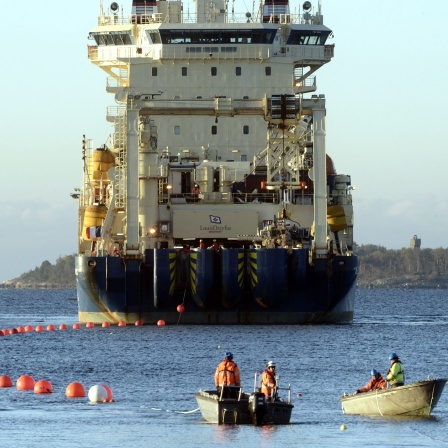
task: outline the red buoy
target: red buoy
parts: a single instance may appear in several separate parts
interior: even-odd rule
[[[3,336],[5,336],[2,330],[0,330],[0,337]]]
[[[66,391],[66,397],[69,398],[76,398],[85,397],[85,389],[83,385],[81,383],[77,382],[72,382],[67,386]]]
[[[125,322],[121,320],[120,322],[119,320],[118,326],[122,327],[126,326],[126,322]]]
[[[47,327],[47,331],[53,331],[55,330],[55,326],[53,324],[49,324]]]
[[[108,328],[110,327],[110,323],[106,321],[102,323],[102,327],[104,328]]]
[[[4,336],[9,335],[10,333],[8,329],[3,329],[2,332]]]
[[[113,400],[113,395],[112,391],[110,387],[104,384],[102,384],[102,386],[107,392],[107,400],[108,402],[112,402]]]
[[[34,331],[34,327],[30,325],[26,325],[24,329],[25,329],[25,332],[32,332]]]
[[[41,380],[36,383],[35,384],[34,389],[34,393],[39,394],[43,394],[52,393],[53,390],[50,382],[46,380]]]
[[[59,330],[67,330],[67,325],[63,323],[59,325]]]
[[[20,326],[17,327],[18,333],[25,333],[25,331],[24,327]]]
[[[165,321],[163,320],[158,320],[157,325],[160,326],[165,326]]]
[[[95,326],[93,322],[87,322],[86,324],[86,328],[94,328],[94,326]]]
[[[141,326],[143,325],[143,321],[142,320],[138,320],[135,322],[135,326]]]
[[[35,329],[36,332],[42,332],[44,331],[44,327],[41,325],[37,325]]]
[[[22,375],[24,376],[19,377],[16,383],[16,386],[17,390],[33,390],[35,385],[35,381],[32,377],[27,375]]]
[[[6,375],[2,375],[4,376],[0,376],[0,388],[12,387],[12,381],[10,377]]]
[[[76,329],[81,329],[81,327],[80,323],[77,323],[73,324],[73,329],[78,330]]]
[[[182,304],[181,304],[177,306],[177,309],[178,313],[183,313],[185,310],[185,306]]]
[[[17,334],[18,332],[19,331],[15,328],[13,328],[9,330],[9,333],[12,334]]]

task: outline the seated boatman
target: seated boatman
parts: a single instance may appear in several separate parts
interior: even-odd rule
[[[371,370],[371,375],[372,377],[370,381],[364,386],[356,390],[355,394],[367,392],[375,390],[378,390],[387,389],[387,382],[385,381],[380,373],[374,369]]]
[[[216,386],[220,394],[221,388],[225,386],[230,386],[239,387],[241,386],[239,369],[237,365],[233,360],[233,354],[230,352],[226,352],[224,360],[217,366],[214,377]],[[224,389],[223,393],[223,397],[228,398],[233,397],[233,394],[229,393],[229,390]]]

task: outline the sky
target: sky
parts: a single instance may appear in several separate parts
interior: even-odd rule
[[[349,174],[356,189],[353,193],[355,212],[354,240],[358,245],[375,244],[391,249],[408,247],[414,234],[422,239],[422,248],[447,247],[448,202],[447,198],[448,170],[447,72],[448,48],[445,35],[448,1],[392,0],[321,0],[324,24],[334,31],[335,57],[317,72],[317,93],[325,94],[327,109],[327,152],[332,158],[339,174]],[[0,74],[2,103],[0,124],[2,169],[0,177],[0,235],[2,239],[0,262],[0,283],[40,266],[45,259],[54,264],[58,257],[74,254],[77,249],[77,201],[69,196],[82,180],[81,150],[83,134],[94,141],[96,148],[106,143],[111,129],[105,119],[106,107],[115,105],[113,95],[106,93],[106,74],[89,61],[87,56],[88,32],[96,26],[100,0],[78,0],[74,2],[23,0],[22,2],[2,1],[3,30],[2,61]],[[235,0],[235,12],[252,11],[252,1]],[[130,14],[132,0],[118,2]],[[291,12],[303,2],[290,2]]]

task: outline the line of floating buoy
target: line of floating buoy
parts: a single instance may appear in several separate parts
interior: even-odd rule
[[[51,382],[47,380],[40,380],[35,382],[34,378],[28,375],[22,375],[16,382],[16,389],[22,391],[33,390],[35,394],[48,394],[53,393],[53,388]],[[113,402],[113,393],[110,387],[105,384],[91,386],[93,387],[89,388],[88,397],[91,403],[100,403]],[[66,398],[82,398],[86,396],[85,388],[80,382],[72,382],[67,387],[65,392]],[[0,388],[6,388],[13,387],[13,382],[10,376],[4,375],[0,377]]]
[[[38,325],[35,327],[31,326],[33,325],[19,326],[17,328],[5,329],[0,330],[0,337],[15,334],[21,334],[31,332],[35,332],[54,331],[56,330],[56,326],[52,324],[48,324],[46,328],[42,325]],[[72,325],[73,330],[78,330],[82,328],[81,323],[77,322]],[[104,328],[108,328],[112,325],[109,321],[104,321],[101,326]],[[58,328],[61,330],[67,330],[68,326],[64,323],[61,323]],[[86,328],[94,328],[95,324],[92,322],[87,322],[85,325]],[[144,325],[143,321],[139,319],[133,324],[136,326],[142,326]],[[157,321],[157,326],[165,326],[166,322],[162,319]],[[117,325],[119,327],[124,327],[128,324],[124,321],[120,320]],[[178,309],[180,315],[184,310],[184,306],[179,304]]]

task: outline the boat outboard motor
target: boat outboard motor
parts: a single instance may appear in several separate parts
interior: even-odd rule
[[[258,425],[262,424],[267,411],[266,399],[264,393],[259,392],[255,392],[249,396],[249,409],[250,419],[252,423]]]

